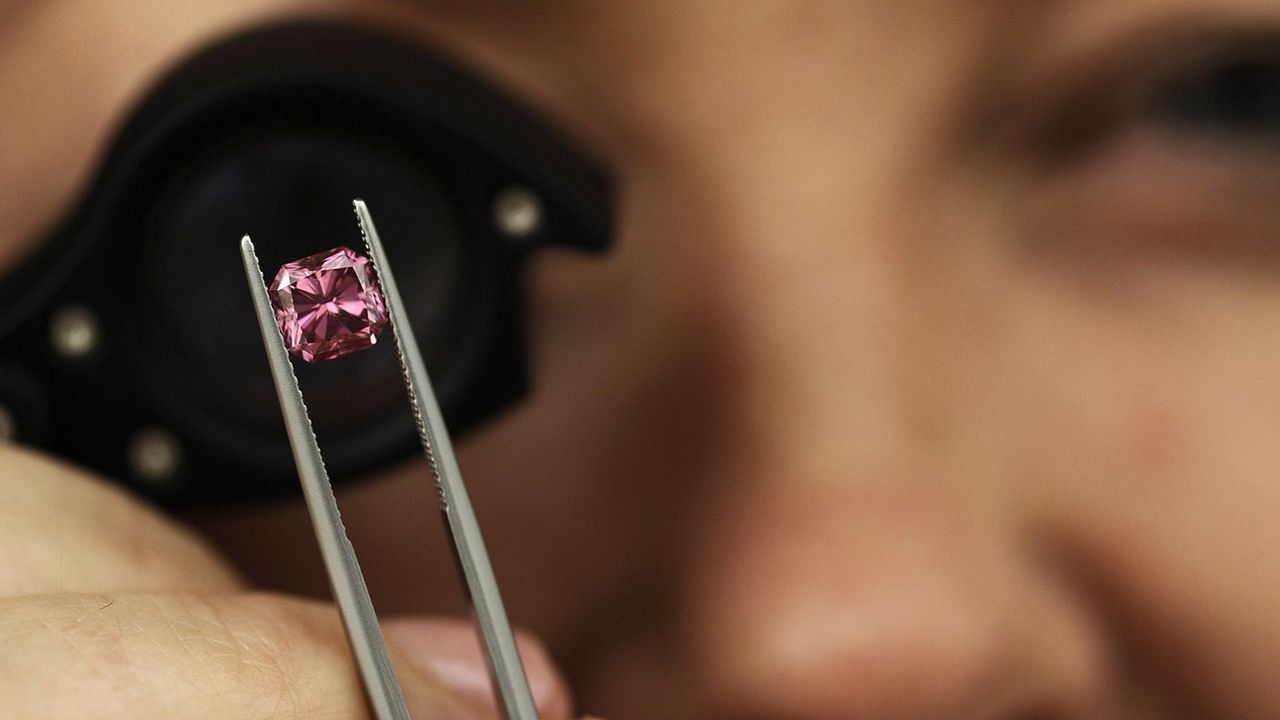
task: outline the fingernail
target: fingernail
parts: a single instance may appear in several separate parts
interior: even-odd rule
[[[466,700],[497,715],[497,704],[491,688],[488,671],[475,627],[462,621],[422,617],[404,617],[383,621],[382,626],[386,637],[418,669],[428,672],[443,685]],[[543,720],[553,720],[570,717],[571,705],[565,683],[540,644],[528,636],[517,636],[517,642],[535,703]]]

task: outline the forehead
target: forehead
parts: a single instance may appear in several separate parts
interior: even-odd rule
[[[543,64],[572,65],[575,75],[615,77],[669,63],[679,68],[725,63],[744,69],[743,58],[798,54],[805,58],[874,63],[881,56],[908,55],[920,58],[954,56],[956,52],[990,51],[1037,55],[1086,52],[1112,39],[1142,33],[1152,34],[1205,25],[1257,26],[1280,22],[1280,3],[1275,0],[788,0],[784,2],[652,1],[521,3],[504,0],[485,0],[473,3],[446,2],[432,3],[441,16],[458,21],[453,30],[480,36]],[[587,58],[618,58],[607,64],[587,65]]]
[[[602,3],[567,0],[533,5],[505,0],[483,0],[479,2],[431,1],[424,3],[448,15],[490,20],[509,31],[539,32],[556,26],[565,31],[589,31],[607,36],[622,32],[654,34],[683,28],[709,31],[767,24],[780,31],[818,25],[839,33],[912,20],[922,24],[936,25],[936,19],[966,16],[989,25],[1019,24],[1032,31],[1053,26],[1083,27],[1156,18],[1207,16],[1248,18],[1259,13],[1273,14],[1280,12],[1280,4],[1273,0],[787,0],[783,2],[730,3],[723,0],[695,0],[688,2],[673,0],[624,0]]]
[[[874,95],[880,105],[889,97],[944,97],[953,93],[988,94],[990,84],[1031,85],[1108,57],[1123,62],[1130,43],[1145,43],[1164,35],[1201,31],[1206,25],[1253,28],[1280,27],[1280,0],[787,0],[783,2],[640,0],[536,3],[440,0],[427,3],[436,19],[433,34],[600,146],[608,144],[606,126],[680,123],[683,128],[700,125],[698,109],[706,109],[712,126],[804,94],[808,103],[858,102]],[[884,106],[884,115],[902,116],[902,112]],[[858,113],[874,112],[877,107],[863,105]],[[821,107],[811,107],[810,117],[821,115]]]

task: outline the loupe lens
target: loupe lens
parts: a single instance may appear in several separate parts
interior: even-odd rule
[[[281,263],[341,245],[365,252],[350,207],[352,197],[363,197],[377,212],[427,359],[446,389],[457,370],[446,365],[449,343],[465,344],[464,334],[475,330],[467,284],[478,259],[464,247],[451,199],[431,170],[431,160],[391,138],[362,131],[356,123],[317,123],[315,115],[295,121],[280,116],[211,131],[180,155],[182,162],[153,173],[154,201],[138,211],[139,253],[131,265],[136,273],[138,331],[163,388],[168,386],[173,407],[205,436],[233,447],[249,446],[280,434],[275,392],[266,374],[260,337],[244,330],[254,323],[237,254],[228,251],[234,240],[252,228],[268,283]],[[343,439],[335,463],[345,454],[358,466],[361,447],[375,448],[406,419],[405,401],[394,353],[376,349],[317,366],[295,363],[319,436]]]
[[[176,506],[206,505],[282,496],[297,491],[293,465],[237,249],[240,237],[252,234],[268,282],[281,264],[340,246],[364,251],[350,201],[363,198],[374,212],[451,433],[465,433],[528,392],[521,273],[528,256],[549,245],[596,252],[608,248],[611,219],[609,184],[602,170],[538,117],[415,41],[343,23],[289,22],[246,30],[200,49],[178,64],[139,101],[109,147],[84,197],[36,253],[0,284],[0,431],[86,465],[161,503]],[[377,347],[316,366],[294,361],[332,480],[340,484],[415,455],[419,446],[389,335]],[[532,225],[515,233],[495,220],[495,204],[515,189],[534,200],[539,210]],[[174,450],[163,472],[136,463],[139,442],[162,437]],[[80,317],[95,331],[69,350],[55,341],[63,317]]]

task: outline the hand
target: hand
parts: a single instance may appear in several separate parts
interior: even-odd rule
[[[221,558],[195,536],[115,488],[47,458],[12,448],[0,448],[0,717],[17,720],[164,719],[350,720],[370,717],[335,608],[320,602],[251,590]],[[388,644],[413,718],[496,718],[474,633],[464,622],[414,620],[387,623]],[[519,639],[542,718],[552,720],[570,717],[568,694],[541,649],[527,638]]]

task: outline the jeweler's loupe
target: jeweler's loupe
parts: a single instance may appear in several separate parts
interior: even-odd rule
[[[604,172],[568,141],[515,102],[458,70],[415,42],[367,29],[328,23],[293,23],[255,29],[204,49],[179,65],[142,100],[119,132],[84,199],[34,255],[0,280],[0,432],[99,470],[166,504],[185,505],[229,502],[297,492],[293,466],[260,343],[235,252],[226,243],[252,229],[264,267],[277,267],[316,249],[359,243],[347,209],[352,196],[369,200],[395,257],[403,295],[451,430],[463,432],[521,397],[528,390],[521,314],[523,261],[540,248],[556,245],[592,251],[606,250],[610,239],[610,193]],[[392,352],[369,351],[298,371],[331,476],[339,482],[412,456],[419,447]]]

